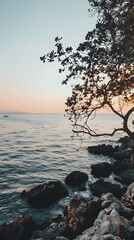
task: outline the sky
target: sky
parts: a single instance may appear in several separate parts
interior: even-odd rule
[[[63,37],[63,43],[66,47],[69,46],[77,47],[79,43],[83,41],[85,36],[88,31],[93,29],[96,21],[96,17],[91,17],[88,12],[89,5],[87,0],[56,0],[0,0],[0,110],[9,111],[15,111],[37,113],[64,113],[66,98],[71,95],[71,87],[69,86],[62,85],[61,82],[64,77],[58,72],[59,66],[56,62],[52,64],[48,63],[44,64],[40,61],[40,57],[54,49],[54,40],[56,36]]]

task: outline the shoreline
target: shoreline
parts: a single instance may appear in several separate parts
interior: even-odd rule
[[[20,229],[24,223],[28,221],[32,225],[31,233],[28,233],[29,230],[23,229],[25,234],[31,234],[27,236],[27,240],[34,239],[40,238],[41,233],[45,238],[42,239],[57,239],[57,237],[62,236],[60,239],[77,239],[82,239],[84,235],[88,233],[90,235],[91,228],[93,228],[96,221],[101,211],[107,209],[107,205],[105,201],[118,202],[119,206],[121,204],[122,208],[125,209],[125,205],[123,205],[122,200],[119,200],[117,195],[116,197],[112,195],[108,196],[108,191],[110,188],[109,184],[106,190],[104,186],[105,179],[113,170],[124,171],[123,166],[125,166],[126,171],[126,164],[130,164],[129,169],[133,169],[134,165],[134,141],[131,141],[131,146],[129,146],[130,141],[124,139],[124,141],[120,147],[116,148],[116,152],[112,146],[110,153],[110,149],[108,149],[108,153],[106,153],[105,147],[110,148],[105,145],[96,146],[96,151],[99,151],[95,154],[102,154],[99,149],[104,152],[104,156],[108,154],[115,158],[116,168],[115,165],[105,165],[102,163],[94,164],[97,168],[93,170],[93,166],[91,166],[92,170],[92,174],[99,179],[96,186],[92,185],[92,196],[89,198],[84,198],[81,196],[74,196],[66,208],[66,212],[62,213],[62,216],[55,216],[55,219],[51,219],[48,225],[43,229],[42,224],[38,225],[31,217],[27,215],[21,217],[9,224],[3,224],[0,229],[0,234],[7,234],[7,228],[9,233],[15,225],[19,224]],[[70,183],[73,182],[73,187],[80,187],[82,191],[86,191],[85,184],[88,179],[87,174],[81,172],[83,175],[73,175],[72,180],[71,178]],[[120,173],[116,175],[116,182],[120,184],[125,184],[126,186],[121,194],[119,198],[121,199],[125,198],[126,193],[130,187],[129,188],[130,183],[134,189],[134,183],[130,180],[121,178]],[[86,226],[87,220],[87,214],[96,212],[96,208],[90,208],[86,207],[87,209],[81,211],[87,211],[84,216],[79,214],[80,209],[83,209],[84,206],[88,206],[93,204],[99,209],[91,223],[90,219],[90,224]],[[50,238],[54,229],[54,225],[57,233],[57,236]],[[101,181],[103,189],[97,191],[97,186],[98,187]],[[118,188],[112,194],[118,193],[122,190]],[[130,238],[126,238],[134,240],[132,237],[134,233],[132,229]],[[72,188],[65,179],[66,187]],[[52,188],[53,182],[50,188],[47,184],[45,188],[48,190]],[[66,193],[66,197],[68,195],[67,190],[62,184],[62,186]],[[130,208],[131,216],[134,206],[132,201],[132,209]],[[80,238],[79,235],[85,230],[86,232]],[[26,192],[21,194],[22,196],[27,198]],[[129,215],[129,222],[134,222]],[[57,189],[53,196],[56,196],[58,189]],[[104,201],[104,199],[105,194],[108,199]],[[102,208],[102,205],[106,205],[106,208]],[[2,236],[2,240],[8,240]],[[113,185],[115,187],[113,183],[110,189],[113,189]],[[48,234],[49,238],[46,238],[46,233]],[[53,202],[58,201],[57,197]],[[79,174],[81,171],[75,171]],[[85,218],[81,224],[80,224],[83,218]],[[126,234],[130,231],[127,229]],[[94,235],[95,233],[98,230],[94,230]],[[125,156],[124,160],[121,158]],[[98,164],[99,172],[97,169]],[[108,207],[111,205],[109,202]],[[64,197],[64,192],[62,197],[60,198]],[[61,229],[60,225],[63,225]],[[16,238],[18,240],[22,238]],[[43,224],[46,225],[45,221]],[[111,212],[115,209],[113,208]],[[98,224],[98,229],[100,227]],[[17,231],[14,229],[15,233]],[[39,193],[39,190],[36,191]],[[61,190],[58,191],[61,193]],[[117,168],[117,164],[119,165]],[[109,200],[109,196],[111,200]],[[34,193],[35,195],[35,188]],[[50,197],[50,191],[49,194]]]

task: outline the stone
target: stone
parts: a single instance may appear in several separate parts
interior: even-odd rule
[[[113,210],[111,209],[115,209],[122,217],[129,219],[128,220],[132,219],[133,215],[134,215],[134,211],[131,209],[125,206],[119,199],[115,198],[112,194],[108,193],[103,195],[102,195],[100,199],[102,202],[102,208],[105,209],[105,212],[109,213]]]
[[[42,238],[46,240],[49,240],[54,239],[60,235],[64,232],[66,226],[65,222],[60,222],[62,223],[52,223],[49,227],[42,231],[38,230],[39,231],[34,232],[33,238],[31,239],[35,239]]]
[[[112,171],[113,173],[118,175],[119,173],[127,169],[128,169],[128,164],[126,162],[117,160],[118,161],[114,161],[112,165]]]
[[[56,240],[69,240],[67,238],[62,236],[59,236],[54,239]]]
[[[113,157],[118,160],[121,160],[128,159],[126,160],[130,159],[131,154],[133,153],[133,149],[129,147],[129,148],[122,150],[121,150],[114,152]]]
[[[122,198],[120,197],[125,193],[126,189],[126,187],[122,187],[118,184],[114,184],[110,182],[105,182],[105,181],[101,179],[102,180],[98,180],[90,185],[90,188],[93,194],[94,195],[98,197],[100,197],[102,194],[110,192],[111,193],[116,197],[118,198]]]
[[[130,165],[133,169],[134,167],[134,154],[133,152],[130,158]]]
[[[131,168],[127,169],[119,173],[119,175],[121,178],[123,182],[123,183],[128,185],[134,182],[134,168]]]
[[[31,237],[33,233],[36,228],[36,223],[32,220],[31,216],[27,215],[23,215],[23,216],[17,218],[16,220],[9,224],[3,224],[0,231],[0,240],[29,240]]]
[[[131,147],[134,151],[134,139],[130,139],[130,141],[128,143],[128,147]]]
[[[84,183],[88,180],[88,174],[80,171],[74,171],[72,172],[68,175],[66,176],[65,181],[66,184],[74,186],[78,186]]]
[[[24,190],[21,195],[21,196],[26,198],[28,201],[28,203],[34,207],[40,208],[41,207],[45,207],[56,202],[62,198],[68,195],[68,191],[66,187],[62,182],[58,181],[51,181],[47,183],[42,185],[39,185],[35,187],[28,191],[26,191]]]
[[[131,226],[131,221],[128,220],[122,217],[114,208],[114,205],[113,208],[111,206],[111,211],[107,213],[105,210],[103,210],[99,213],[97,218],[94,223],[94,225],[90,228],[86,230],[79,236],[74,239],[77,240],[123,240],[121,239],[133,240],[134,238],[134,226]]]
[[[88,149],[89,152],[95,154],[100,154],[108,156],[113,156],[114,152],[118,150],[119,147],[118,146],[114,147],[112,145],[108,145],[102,144],[101,145],[93,146],[89,146]]]
[[[132,184],[128,186],[126,193],[122,196],[121,200],[125,206],[126,206],[134,210],[134,181]]]
[[[81,234],[83,230],[93,225],[95,219],[102,208],[101,209],[101,204],[98,198],[94,197],[90,199],[87,199],[80,196],[75,196],[70,202],[67,208],[65,213],[66,219],[66,223],[67,225],[65,231],[63,235],[64,236],[70,239],[72,239],[78,235]]]
[[[111,173],[111,164],[107,162],[103,162],[101,163],[96,164],[92,165],[91,166],[91,174],[94,176],[99,178],[100,177],[108,177]]]

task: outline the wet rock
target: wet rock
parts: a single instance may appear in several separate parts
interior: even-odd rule
[[[134,154],[133,152],[130,158],[130,167],[134,168]]]
[[[118,184],[114,184],[110,182],[106,182],[103,180],[100,180],[96,181],[97,182],[91,184],[90,187],[91,190],[93,194],[94,195],[98,197],[100,197],[102,194],[110,192],[111,193],[116,197],[118,198],[122,198],[120,197],[125,193],[126,189],[126,187],[122,187]]]
[[[55,240],[69,240],[65,237],[61,236],[57,237],[56,236]]]
[[[122,197],[121,201],[122,201],[124,205],[134,210],[134,182],[130,185],[129,185],[126,192]]]
[[[65,231],[63,235],[64,236],[70,239],[72,239],[78,235],[82,233],[83,230],[93,225],[95,219],[102,208],[101,209],[101,204],[98,198],[95,197],[89,200],[90,199],[86,199],[80,196],[75,196],[71,201],[66,210],[66,223],[67,225]]]
[[[64,231],[66,226],[65,222],[60,222],[62,223],[52,223],[49,227],[42,231],[38,230],[39,231],[34,232],[34,234],[32,238],[33,239],[43,238],[43,239],[47,240],[56,239],[54,238],[59,237],[60,234],[61,236]]]
[[[133,149],[129,147],[129,148],[122,150],[121,150],[114,152],[113,157],[114,155],[114,158],[118,160],[122,160],[126,159],[126,160],[130,159],[131,154],[133,153]]]
[[[130,141],[130,137],[128,136],[123,136],[125,137],[122,137],[117,141],[124,144],[126,144]]]
[[[91,174],[95,176],[96,177],[108,177],[111,173],[111,164],[107,162],[101,162],[103,163],[99,163],[97,164],[91,165]]]
[[[119,174],[119,175],[121,178],[123,182],[123,183],[128,185],[134,182],[134,168],[131,168],[127,169],[123,171],[120,173]]]
[[[128,147],[131,147],[134,151],[134,139],[130,139],[128,143]]]
[[[128,164],[126,162],[122,161],[121,161],[117,160],[119,161],[114,161],[112,165],[112,171],[113,173],[118,175],[119,173],[129,168]]]
[[[36,228],[36,223],[32,220],[31,216],[27,215],[25,215],[16,219],[16,220],[9,224],[3,224],[0,231],[0,240],[29,240],[31,237],[35,228]]]
[[[102,144],[101,145],[93,146],[89,146],[88,149],[89,152],[94,154],[98,154],[96,155],[100,154],[108,156],[113,156],[114,152],[118,150],[120,148],[118,146],[114,147],[112,145],[108,145]]]
[[[23,191],[21,195],[23,197],[25,196],[28,201],[30,205],[40,208],[41,207],[45,207],[50,204],[54,203],[59,200],[63,197],[64,197],[68,195],[68,191],[65,185],[59,181],[49,181],[51,182],[41,185],[39,185],[35,187],[28,191]]]
[[[65,179],[65,183],[69,185],[76,186],[80,185],[84,183],[88,180],[88,174],[85,173],[80,171],[74,171],[72,172],[68,175],[67,176]]]

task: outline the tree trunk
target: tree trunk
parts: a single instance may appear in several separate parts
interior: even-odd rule
[[[131,131],[128,127],[128,121],[129,117],[134,110],[134,107],[133,107],[130,109],[129,110],[124,117],[123,125],[124,131],[125,132],[129,135],[130,138],[134,139],[134,132]]]

